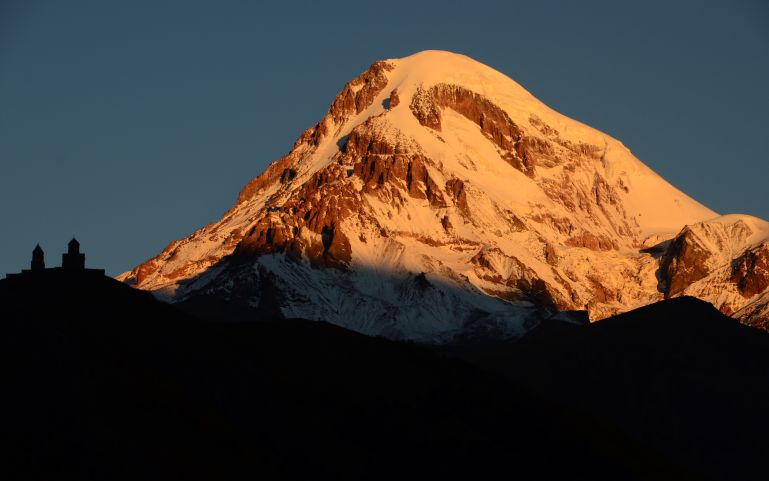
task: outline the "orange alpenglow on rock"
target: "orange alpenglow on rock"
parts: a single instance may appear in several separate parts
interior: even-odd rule
[[[512,338],[560,311],[588,310],[592,321],[683,293],[696,296],[749,323],[769,316],[769,298],[762,272],[769,234],[769,223],[747,216],[720,216],[663,180],[613,137],[551,110],[508,76],[465,56],[442,51],[425,51],[404,58],[379,61],[344,86],[320,121],[300,135],[289,152],[244,186],[234,206],[219,220],[181,240],[172,242],[158,255],[117,278],[175,302],[202,292],[256,306],[270,304],[285,316],[324,320],[367,334],[439,343],[477,332]],[[741,266],[735,274],[727,268],[733,260]]]

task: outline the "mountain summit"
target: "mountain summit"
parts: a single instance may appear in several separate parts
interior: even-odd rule
[[[243,188],[234,206],[219,220],[170,245],[158,255],[118,278],[176,302],[200,294],[279,311],[286,317],[321,319],[368,334],[435,342],[476,335],[517,336],[547,317],[576,318],[558,311],[587,310],[593,320],[680,294],[695,295],[749,322],[765,322],[769,301],[769,223],[746,216],[720,216],[682,193],[643,164],[618,140],[551,110],[510,78],[465,56],[442,51],[425,51],[400,59],[378,61],[343,87],[320,122],[300,135],[291,150]]]

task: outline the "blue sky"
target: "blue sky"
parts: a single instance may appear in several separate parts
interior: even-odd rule
[[[79,237],[90,264],[114,275],[156,254],[169,242],[215,220],[234,202],[240,187],[288,150],[301,131],[318,121],[344,83],[378,59],[404,56],[425,49],[444,49],[466,54],[509,75],[552,108],[619,138],[645,163],[695,199],[722,213],[743,212],[769,219],[767,138],[769,130],[769,3],[761,0],[706,1],[458,2],[286,2],[268,6],[246,1],[93,0],[47,1],[0,0],[0,275],[26,268],[33,246],[40,241],[51,265],[57,265],[71,235]]]

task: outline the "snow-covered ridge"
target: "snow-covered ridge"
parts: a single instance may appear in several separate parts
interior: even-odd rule
[[[744,249],[757,246],[769,239],[769,222],[763,220],[754,216],[743,214],[729,214],[715,217],[704,221],[696,225],[686,227],[691,230],[706,228],[715,224],[722,226],[726,229],[738,234],[738,246],[733,246],[737,249]]]
[[[685,227],[671,242],[662,264],[662,274],[668,296],[683,295],[692,295],[708,301],[727,314],[733,314],[752,324],[767,324],[766,305],[760,299],[769,290],[769,223],[753,216],[737,214],[718,217]]]
[[[669,266],[676,253],[658,254],[662,241],[682,238],[682,228],[710,231],[715,213],[683,194],[641,163],[616,139],[553,111],[508,77],[463,55],[427,50],[408,57],[377,62],[343,88],[320,122],[300,135],[290,152],[245,186],[236,203],[221,220],[169,245],[161,254],[118,278],[176,300],[203,291],[260,305],[270,301],[286,315],[326,320],[371,334],[435,341],[478,332],[514,335],[559,310],[588,309],[593,320],[660,299],[667,294],[657,281],[663,257]],[[734,250],[759,246],[769,235],[760,219],[724,216],[717,222],[745,227],[751,232],[735,241]],[[282,294],[266,299],[262,294],[265,285]],[[710,251],[712,234],[706,233],[702,243]]]

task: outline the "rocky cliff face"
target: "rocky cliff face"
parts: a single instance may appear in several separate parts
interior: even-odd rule
[[[690,295],[706,300],[727,315],[734,315],[751,325],[766,326],[766,302],[769,298],[761,299],[769,288],[769,223],[753,217],[741,215],[729,215],[685,227],[671,242],[665,253],[661,268],[663,289],[667,297]]]
[[[732,257],[718,254],[721,244],[702,243],[700,235],[681,227],[713,218],[716,214],[684,195],[644,166],[619,141],[550,110],[509,78],[466,57],[444,52],[424,52],[401,59],[377,62],[343,88],[319,123],[302,133],[291,150],[243,188],[234,206],[217,222],[171,244],[162,253],[119,278],[176,301],[203,292],[279,310],[283,315],[326,320],[369,334],[436,342],[472,335],[516,336],[555,312],[587,309],[594,320],[669,296],[680,295],[731,263],[728,279],[738,294],[727,306],[735,313],[766,288],[766,250],[754,242],[756,226],[730,228],[723,241],[734,247]]]

